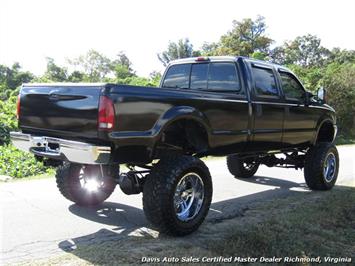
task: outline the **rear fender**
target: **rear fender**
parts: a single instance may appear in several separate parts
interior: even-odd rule
[[[186,119],[193,120],[201,124],[204,128],[208,136],[208,140],[210,143],[210,137],[211,133],[210,128],[211,128],[208,120],[203,113],[196,109],[192,107],[188,106],[178,106],[170,109],[166,112],[160,117],[155,125],[154,124],[153,131],[157,142],[160,139],[162,134],[167,127],[173,123],[179,120]]]

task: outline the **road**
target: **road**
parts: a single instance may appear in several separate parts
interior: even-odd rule
[[[103,205],[93,208],[81,208],[64,199],[57,189],[53,178],[37,180],[12,182],[0,184],[0,204],[1,208],[0,233],[1,264],[12,263],[57,255],[74,248],[78,242],[89,243],[97,241],[104,241],[114,236],[123,237],[150,229],[142,210],[141,195],[126,196],[117,187],[114,193]],[[293,193],[303,193],[308,192],[303,180],[303,171],[291,169],[260,167],[255,178],[243,181],[234,179],[225,166],[225,158],[206,160],[213,178],[214,190],[213,201],[206,223],[236,217],[252,202],[264,200],[273,197],[286,197]],[[355,145],[339,146],[340,160],[340,170],[337,185],[355,185]]]

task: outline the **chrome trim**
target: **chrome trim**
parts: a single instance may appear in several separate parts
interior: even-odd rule
[[[228,102],[246,103],[248,103],[248,101],[247,100],[239,99],[241,100],[237,99],[224,99],[216,98],[212,98],[205,96],[207,97],[203,97],[203,100],[215,101]]]
[[[270,102],[256,101],[252,101],[253,104],[258,104],[273,105],[288,106],[300,107],[304,107],[304,105],[302,104],[291,103],[275,102]]]
[[[314,108],[326,110],[331,111],[330,109],[324,106],[309,105],[308,107],[310,108]]]
[[[90,87],[101,87],[107,85],[107,83],[80,83],[62,82],[58,82],[56,83],[23,83],[22,87],[83,87],[81,86]]]
[[[10,132],[11,140],[14,146],[21,150],[34,153],[36,155],[51,158],[63,160],[67,160],[73,162],[84,164],[105,164],[109,163],[110,156],[111,152],[111,147],[107,146],[97,146],[92,144],[44,136],[33,136],[29,134],[25,134],[20,132]],[[50,147],[49,144],[56,144],[59,146],[55,148]]]

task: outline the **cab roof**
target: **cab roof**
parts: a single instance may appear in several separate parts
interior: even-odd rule
[[[169,62],[168,66],[174,65],[177,64],[196,63],[201,62],[199,63],[208,62],[235,62],[239,60],[243,60],[256,64],[260,64],[269,66],[274,67],[277,69],[293,73],[288,68],[271,62],[256,59],[243,56],[202,56],[198,57],[195,57],[179,59]]]

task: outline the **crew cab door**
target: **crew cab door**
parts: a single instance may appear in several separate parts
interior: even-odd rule
[[[247,141],[248,131],[248,102],[244,87],[242,86],[239,72],[235,62],[222,62],[195,63],[191,65],[190,90],[198,92],[203,98],[202,102],[195,103],[199,110],[201,110],[209,121],[211,129],[210,147],[224,146],[223,150],[229,149],[234,150],[243,150]]]
[[[278,149],[282,147],[282,137],[285,105],[283,105],[275,69],[272,66],[260,63],[255,63],[251,62],[249,66],[251,74],[251,85],[252,89],[251,94],[251,101],[253,113],[252,137],[251,141],[248,145],[248,150],[265,150]]]
[[[279,68],[278,71],[279,78],[284,97],[285,105],[285,116],[284,123],[283,142],[285,147],[310,142],[314,137],[317,120],[320,115],[318,110],[305,105],[305,90],[299,80],[291,73],[285,69]]]

